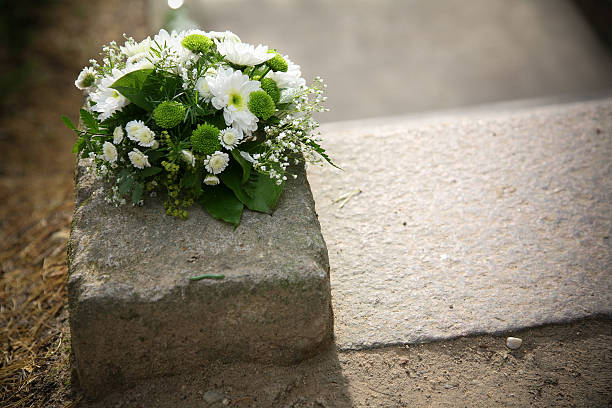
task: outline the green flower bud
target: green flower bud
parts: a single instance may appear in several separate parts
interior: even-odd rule
[[[221,150],[221,144],[219,138],[220,130],[216,127],[207,123],[205,123],[198,126],[193,132],[191,136],[191,141],[193,150],[204,155],[208,155]]]
[[[248,103],[248,107],[251,112],[256,116],[265,120],[274,114],[275,110],[275,106],[274,102],[270,96],[264,91],[257,91],[250,93],[250,98]]]
[[[263,78],[261,81],[261,88],[271,97],[275,104],[279,103],[280,97],[280,91],[275,81],[269,78]]]
[[[275,53],[276,55],[272,58],[266,61],[266,65],[272,69],[274,71],[287,72],[288,68],[288,65],[284,58],[277,52],[274,50],[269,50],[268,53]]]
[[[213,44],[212,40],[205,36],[200,34],[191,34],[183,39],[181,43],[183,46],[193,52],[199,52],[203,53],[208,51]]]
[[[153,118],[156,124],[162,128],[169,129],[174,127],[181,123],[184,120],[186,111],[185,107],[181,103],[174,101],[166,101],[158,105],[153,111]]]

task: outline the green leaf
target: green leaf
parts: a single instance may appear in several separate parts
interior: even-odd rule
[[[240,201],[249,209],[270,214],[273,210],[285,184],[277,185],[268,175],[252,172],[245,183],[241,182],[243,172],[241,166],[233,160],[228,167],[220,176],[223,183],[229,187]]]
[[[148,151],[147,153],[149,160],[150,163],[154,163],[158,161],[158,160],[166,155],[166,154],[167,153],[162,150],[155,150],[151,151]]]
[[[149,177],[158,173],[162,170],[161,168],[157,167],[148,167],[140,171],[140,175],[144,178]]]
[[[136,204],[141,200],[144,189],[144,184],[140,183],[135,183],[134,187],[132,191],[132,195],[131,196],[133,204]]]
[[[132,177],[127,176],[129,177],[122,178],[124,179],[119,183],[119,192],[122,194],[126,194],[133,189],[132,188],[134,182],[132,178]]]
[[[80,116],[82,121],[89,131],[93,133],[97,133],[99,130],[99,126],[98,122],[94,116],[88,111],[84,109],[80,109]]]
[[[245,183],[248,179],[251,173],[252,167],[251,163],[249,162],[241,156],[239,151],[237,149],[233,149],[231,152],[233,158],[239,163],[242,168],[243,172],[241,183]]]
[[[86,144],[86,140],[84,136],[80,136],[77,140],[73,146],[72,151],[75,154],[79,152],[84,148]]]
[[[326,153],[325,149],[323,149],[320,145],[315,142],[311,140],[307,143],[304,143],[314,148],[314,150],[318,153],[331,165],[336,168],[340,170],[342,170],[341,168],[334,164]]]
[[[209,279],[220,280],[225,278],[225,275],[221,274],[217,275],[218,274],[205,274],[203,275],[191,277],[190,278],[191,281],[196,281],[204,279]]]
[[[182,179],[181,180],[181,186],[188,188],[194,188],[198,182],[198,179],[195,173],[191,171],[186,171]]]
[[[200,203],[203,207],[212,217],[233,224],[235,228],[239,225],[243,209],[243,203],[237,199],[233,192],[223,185],[218,185],[216,186],[207,186],[203,191],[199,198]]]
[[[61,118],[61,119],[64,123],[69,129],[77,131],[76,127],[75,126],[72,122],[66,115],[62,115]]]
[[[128,73],[120,78],[111,85],[111,88],[116,90],[133,103],[138,106],[147,111],[152,111],[154,107],[152,103],[146,99],[147,94],[143,90],[150,75],[155,70],[151,69],[143,69]]]

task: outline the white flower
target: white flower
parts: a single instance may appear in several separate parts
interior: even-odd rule
[[[126,129],[128,138],[136,142],[141,146],[146,147],[150,147],[154,146],[155,142],[155,135],[142,121],[138,120],[132,120],[125,125]]]
[[[136,42],[132,40],[129,40],[125,42],[124,46],[120,47],[121,52],[129,58],[141,54],[148,54],[150,50],[151,46],[151,38],[147,36],[147,38],[140,42]]]
[[[246,160],[251,163],[255,163],[257,161],[247,152],[241,151],[239,152],[241,156],[242,157]]]
[[[124,132],[121,126],[119,126],[115,128],[113,132],[113,143],[116,144],[120,144],[123,140],[124,136]]]
[[[127,64],[124,71],[127,75],[127,73],[139,70],[146,69],[154,69],[153,63],[149,60],[145,54],[140,54],[127,60]]]
[[[138,149],[134,148],[131,152],[128,153],[128,156],[133,166],[140,169],[144,169],[146,167],[150,167],[150,163],[148,161],[148,157],[140,151]]]
[[[181,153],[183,159],[193,167],[195,167],[195,157],[191,151],[187,150],[182,150]]]
[[[107,119],[117,111],[120,111],[124,106],[129,105],[130,101],[114,89],[110,88],[111,85],[124,75],[124,72],[113,68],[112,75],[102,78],[98,86],[98,90],[92,93],[90,97],[91,100],[96,103],[91,109],[100,113],[99,118],[101,120]]]
[[[117,150],[115,146],[111,143],[107,141],[103,145],[103,154],[104,160],[109,161],[107,162],[114,163],[117,159]]]
[[[221,32],[215,31],[210,31],[210,32],[203,34],[210,38],[214,40],[216,39],[220,40],[225,41],[241,42],[240,38],[237,35],[230,31]]]
[[[209,185],[218,185],[220,182],[219,178],[216,176],[212,174],[207,174],[209,175],[206,175],[203,181],[204,184]]]
[[[222,172],[226,168],[229,163],[229,157],[227,153],[217,151],[211,155],[207,156],[204,162],[205,167],[207,171],[213,174],[218,174]]]
[[[209,75],[199,78],[196,82],[195,87],[198,92],[200,98],[204,99],[206,102],[210,102],[213,96],[210,90],[208,85],[207,78],[211,78],[215,76],[218,72],[214,69],[209,69],[207,73]]]
[[[245,134],[250,135],[252,131],[256,130],[258,120],[256,116],[249,111],[248,104],[251,93],[260,89],[260,82],[251,80],[240,71],[235,71],[231,68],[221,68],[216,76],[206,78],[209,89],[213,97],[211,101],[214,107],[219,110],[223,108],[223,112],[226,125],[235,127]]]
[[[298,88],[305,85],[306,81],[302,78],[301,74],[301,70],[300,66],[295,64],[291,61],[287,55],[282,56],[288,64],[288,68],[287,72],[280,72],[272,71],[267,74],[267,77],[275,81],[279,88]]]
[[[95,83],[97,79],[97,74],[94,68],[90,67],[85,67],[80,73],[78,77],[74,83],[77,88],[81,90],[85,90],[91,88]]]
[[[224,56],[226,60],[238,65],[245,65],[252,66],[260,64],[274,57],[275,53],[268,53],[268,47],[263,45],[254,46],[246,43],[237,42],[230,40],[225,40],[222,42],[216,41],[217,47],[217,51]]]
[[[231,150],[240,143],[243,137],[242,133],[239,129],[233,128],[227,128],[220,131],[219,138],[222,146],[229,150]]]
[[[166,60],[167,67],[176,73],[180,73],[189,65],[194,61],[198,59],[198,56],[189,50],[182,46],[181,42],[187,34],[186,32],[177,33],[176,31],[173,31],[169,34],[166,30],[162,29],[154,38],[154,42],[160,46],[162,50],[162,55]],[[160,60],[160,57],[156,55],[152,55],[150,58],[154,63]]]

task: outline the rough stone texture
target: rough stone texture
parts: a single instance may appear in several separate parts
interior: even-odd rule
[[[612,98],[596,101],[526,109],[512,112],[478,112],[420,118],[336,123],[323,126],[323,139],[330,155],[344,172],[311,166],[308,171],[330,257],[332,291],[337,345],[345,349],[429,341],[482,332],[498,332],[612,312]],[[359,188],[362,192],[348,200],[342,208],[332,200]]]
[[[331,111],[320,117],[326,121],[356,119],[393,115],[493,102],[553,95],[590,92],[612,87],[612,59],[588,25],[571,0],[445,0],[441,1],[369,0],[199,0],[185,3],[190,17],[207,30],[233,30],[246,42],[267,44],[287,54],[301,67],[306,79],[321,75],[328,84],[328,105]],[[164,2],[158,2],[158,7],[167,10]]]
[[[234,361],[241,360],[280,364],[288,364],[312,355],[332,341],[333,318],[331,310],[328,257],[305,172],[300,168],[298,180],[288,182],[273,216],[246,211],[238,229],[213,219],[196,206],[191,210],[189,219],[185,221],[164,215],[160,200],[149,200],[144,208],[126,206],[118,209],[105,203],[98,184],[79,167],[77,176],[76,197],[77,204],[69,244],[70,269],[69,286],[70,321],[73,349],[80,383],[88,397],[96,397],[112,388],[130,385],[141,378],[168,374],[193,372],[211,360]],[[226,279],[190,281],[190,277],[206,273],[224,274]]]

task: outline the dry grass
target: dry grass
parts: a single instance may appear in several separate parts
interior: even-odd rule
[[[67,114],[74,119],[82,101],[80,93],[73,87],[73,80],[89,58],[96,56],[103,44],[114,39],[119,41],[125,31],[139,39],[145,36],[145,0],[130,0],[129,5],[130,13],[125,13],[126,2],[119,0],[94,0],[86,2],[75,0],[54,1],[48,8],[37,10],[41,17],[22,62],[33,68],[34,73],[19,91],[3,101],[0,112],[0,339],[2,358],[0,362],[0,407],[63,407],[73,405],[79,398],[71,390],[70,353],[66,288],[67,272],[66,247],[73,208],[73,175],[75,159],[70,149],[75,137],[60,122],[60,114]]]
[[[29,212],[29,217],[19,222],[13,222],[12,227],[3,232],[4,244],[0,253],[0,297],[2,301],[0,312],[2,323],[0,330],[0,342],[3,346],[0,373],[0,406],[8,407],[43,406],[53,398],[62,399],[70,394],[69,383],[70,373],[68,361],[68,341],[64,314],[60,319],[66,300],[66,277],[67,273],[66,248],[71,211],[71,199]],[[1,207],[1,215],[3,219],[12,217],[7,212],[19,210],[6,204]]]

